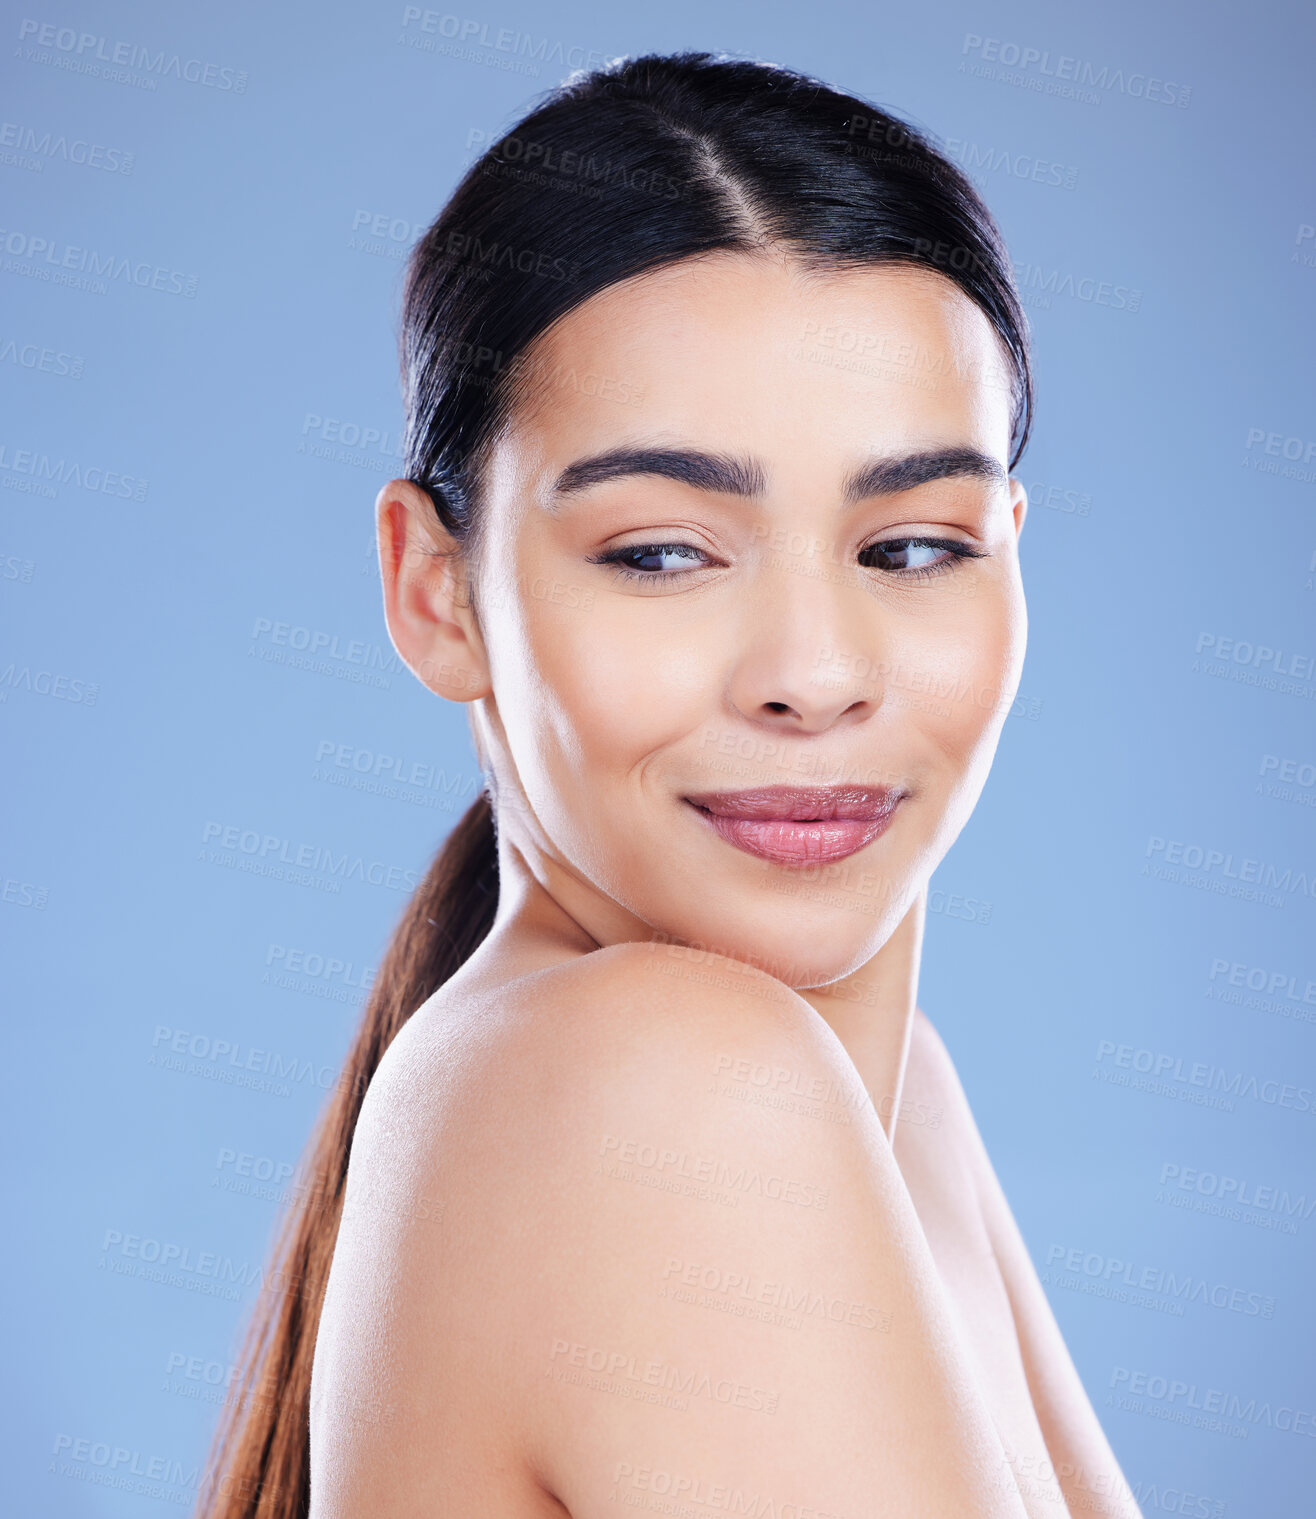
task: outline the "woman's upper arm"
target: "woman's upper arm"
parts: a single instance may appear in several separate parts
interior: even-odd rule
[[[470,1064],[421,1166],[443,1222],[402,1225],[412,1247],[387,1243],[402,1193],[370,1219],[330,1295],[378,1322],[352,1324],[348,1359],[317,1363],[318,1392],[328,1389],[332,1365],[398,1405],[390,1437],[348,1439],[337,1458],[383,1469],[388,1508],[372,1490],[371,1512],[386,1516],[429,1501],[436,1513],[457,1512],[443,1474],[475,1458],[533,1479],[577,1519],[615,1519],[619,1505],[648,1505],[646,1494],[717,1506],[735,1493],[824,1515],[902,1514],[977,1519],[1022,1515],[987,1413],[941,1306],[933,1267],[882,1129],[841,1046],[810,1006],[771,978],[708,956],[620,945],[543,980],[535,1006]]]

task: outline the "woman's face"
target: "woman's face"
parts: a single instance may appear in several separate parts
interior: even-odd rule
[[[948,278],[898,265],[811,276],[785,260],[718,254],[636,278],[596,295],[562,320],[535,346],[533,379],[490,460],[476,601],[492,687],[476,716],[498,783],[501,829],[543,884],[598,941],[661,935],[753,961],[796,986],[820,986],[858,969],[885,943],[966,821],[980,793],[1023,663],[1027,620],[1016,551],[1025,493],[1007,478],[1011,400],[1004,354],[986,317]],[[785,787],[745,806],[735,793]]]

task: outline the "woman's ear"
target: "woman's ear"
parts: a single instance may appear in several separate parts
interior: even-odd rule
[[[386,619],[391,641],[404,662],[429,690],[454,701],[470,702],[491,694],[488,660],[470,594],[467,563],[459,542],[443,527],[429,493],[411,481],[396,478],[383,487],[376,498],[377,537]]]
[[[1022,530],[1028,507],[1028,497],[1026,489],[1019,479],[1012,476],[1009,481],[1010,495],[1012,512],[1014,517],[1017,540]]]

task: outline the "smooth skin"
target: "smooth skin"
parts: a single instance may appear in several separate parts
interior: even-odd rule
[[[1000,342],[978,307],[938,273],[890,265],[819,274],[772,249],[691,259],[598,293],[538,340],[527,384],[484,464],[486,529],[477,555],[458,553],[417,485],[394,479],[376,503],[386,612],[395,647],[430,690],[468,704],[478,753],[495,786],[501,881],[497,924],[475,957],[407,1023],[371,1084],[354,1142],[345,1208],[317,1346],[311,1423],[313,1519],[560,1515],[604,1519],[630,1507],[699,1514],[772,1512],[783,1519],[878,1515],[963,1519],[1139,1515],[1061,1339],[946,1052],[916,1000],[927,882],[977,802],[1020,676],[1027,626],[1017,551],[1027,497],[1008,472],[1010,399]],[[849,782],[900,786],[906,793],[884,835],[830,867],[773,864],[727,844],[683,798],[699,790]],[[622,449],[697,452],[724,466],[696,479],[634,472],[555,491],[568,467]],[[872,464],[949,455],[961,462],[922,484]]]

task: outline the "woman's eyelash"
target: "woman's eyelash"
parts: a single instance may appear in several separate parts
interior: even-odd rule
[[[953,570],[961,560],[985,557],[985,551],[975,549],[959,540],[922,536],[913,536],[884,540],[865,546],[860,552],[861,564],[865,555],[881,552],[887,559],[919,549],[933,549],[947,552],[951,557],[932,564],[913,566],[887,567],[880,565],[865,565],[872,568],[888,568],[888,573],[903,578],[921,578]]]
[[[625,562],[629,558],[650,558],[668,555],[687,556],[691,554],[702,554],[706,552],[694,545],[682,543],[640,543],[606,551],[598,555],[591,556],[589,562],[613,565],[619,574],[626,578],[652,581],[690,573],[690,570],[660,571],[640,570]]]
[[[901,579],[923,578],[953,570],[962,559],[985,557],[983,551],[974,549],[959,540],[919,536],[911,536],[883,540],[867,545],[859,551],[860,564],[867,568],[885,569],[888,575]],[[613,565],[618,573],[627,578],[652,581],[690,573],[691,569],[678,570],[640,569],[627,560],[662,558],[667,555],[686,557],[705,554],[704,550],[692,544],[655,542],[628,545],[589,557],[589,563]],[[888,565],[864,563],[864,556],[879,553],[888,560],[921,549],[939,550],[951,556],[926,565]]]

